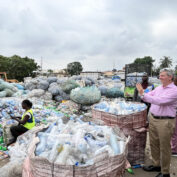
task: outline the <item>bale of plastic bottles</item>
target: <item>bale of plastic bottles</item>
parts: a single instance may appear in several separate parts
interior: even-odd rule
[[[105,125],[112,126],[118,126],[123,132],[126,136],[130,136],[132,138],[131,139],[128,145],[128,158],[129,162],[133,165],[139,164],[143,164],[144,162],[144,155],[146,142],[146,138],[147,130],[146,132],[147,122],[147,108],[145,104],[134,102],[116,101],[114,102],[102,102],[93,106],[92,109],[92,113],[93,119],[103,121]]]
[[[101,94],[98,88],[93,86],[91,87],[89,87],[77,88],[71,91],[70,98],[73,101],[79,104],[86,105],[91,105],[100,101],[101,97]]]
[[[33,139],[29,148],[30,150],[29,155],[25,161],[23,171],[23,177],[27,177],[27,174],[36,177],[40,176],[47,177],[59,176],[62,177],[68,176],[69,177],[85,177],[110,176],[123,177],[126,163],[127,146],[129,139],[122,134],[119,129],[113,129],[109,127],[105,126],[95,125],[94,123],[84,122],[79,118],[74,119],[71,117],[69,122],[65,125],[61,120],[61,119],[54,123],[49,126],[48,129],[44,129],[36,134],[36,138]]]
[[[38,90],[39,89],[47,90],[49,86],[49,82],[48,82],[44,80],[40,80],[37,86]]]
[[[23,94],[24,88],[23,86],[19,84],[10,83],[3,81],[5,80],[0,79],[0,98],[15,96],[15,95],[18,91],[22,91],[21,94],[22,92],[21,96]]]
[[[78,85],[75,80],[68,80],[63,83],[61,85],[62,90],[67,93],[70,93],[72,89],[74,89],[78,87],[79,87],[79,83]]]
[[[107,96],[105,97],[112,98],[124,97],[124,92],[118,88],[115,87],[108,89],[107,90],[105,95]]]
[[[49,84],[56,82],[57,82],[57,77],[48,77],[47,81],[48,81]]]

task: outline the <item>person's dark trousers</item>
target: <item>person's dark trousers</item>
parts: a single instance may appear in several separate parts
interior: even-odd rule
[[[21,125],[16,125],[18,126],[12,126],[10,129],[11,132],[14,138],[14,141],[12,143],[16,141],[18,136],[19,136],[27,131],[28,131],[28,129]]]

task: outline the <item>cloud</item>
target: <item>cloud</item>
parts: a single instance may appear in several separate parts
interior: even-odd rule
[[[177,14],[176,10],[177,6],[177,1],[172,1],[168,2],[163,0],[152,1],[154,0],[145,1],[131,0],[133,1],[123,0],[61,0],[33,0],[29,1],[15,0],[1,1],[0,8],[0,39],[1,37],[0,47],[1,55],[9,56],[16,54],[22,56],[28,56],[35,59],[38,63],[43,57],[43,64],[44,68],[50,68],[54,69],[65,68],[69,62],[77,61],[81,62],[85,70],[105,70],[112,69],[114,65],[120,70],[126,64],[131,62],[138,57],[151,56],[158,60],[164,55],[169,56],[175,60],[176,56],[177,42],[176,32],[177,22]]]

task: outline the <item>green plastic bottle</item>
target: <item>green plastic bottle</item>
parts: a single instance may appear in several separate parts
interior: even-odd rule
[[[47,120],[44,119],[42,120],[43,124],[47,125],[45,124],[47,124]]]
[[[127,168],[129,169],[126,169],[128,173],[133,174],[135,173],[133,172],[132,168]]]
[[[8,149],[6,147],[2,147],[2,150],[5,151]]]
[[[0,140],[0,144],[4,143],[3,138],[1,135]]]

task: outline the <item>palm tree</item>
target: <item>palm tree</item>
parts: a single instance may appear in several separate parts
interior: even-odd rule
[[[175,67],[175,75],[177,75],[177,64]]]
[[[172,62],[173,60],[169,57],[165,56],[161,59],[160,60],[160,64],[161,62],[160,67],[161,68],[170,68],[168,67],[172,66]]]

